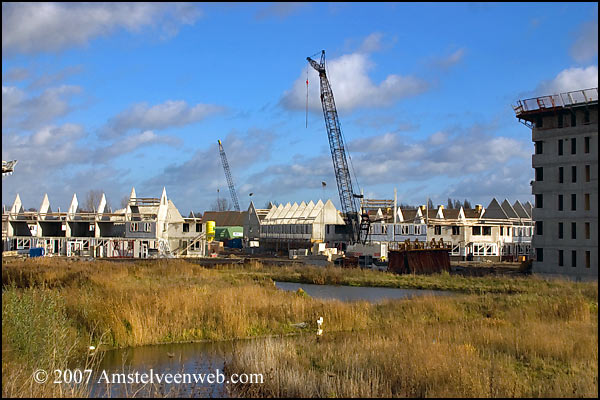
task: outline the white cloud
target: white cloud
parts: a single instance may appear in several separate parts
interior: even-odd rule
[[[47,89],[38,95],[27,98],[27,93],[17,87],[11,86],[2,86],[2,124],[3,128],[7,128],[18,127],[28,129],[34,129],[51,123],[55,118],[63,116],[70,112],[72,108],[70,104],[70,100],[72,96],[81,92],[81,87],[72,85],[63,85]]]
[[[78,143],[80,139],[86,138],[86,134],[82,126],[74,124],[66,124],[59,126],[50,126],[44,127],[29,135],[23,135],[3,133],[2,155],[4,159],[15,159],[19,160],[18,166],[20,171],[31,175],[32,181],[36,181],[40,179],[51,171],[63,168],[69,165],[89,162],[90,150],[85,146]],[[36,173],[39,178],[35,179]]]
[[[33,89],[38,89],[49,86],[55,84],[63,82],[68,78],[74,75],[81,73],[83,70],[83,66],[78,65],[76,66],[69,66],[60,70],[56,72],[45,72],[40,76],[35,78],[28,86],[28,88]]]
[[[176,204],[184,209],[191,209],[198,210],[199,205],[204,204],[208,206],[216,197],[216,190],[220,189],[221,196],[229,196],[225,176],[221,162],[217,142],[215,142],[194,152],[189,159],[180,163],[173,163],[166,166],[162,172],[146,180],[143,185],[153,191],[159,191],[168,181],[171,192],[171,196],[180,199]],[[229,133],[222,141],[225,150],[235,186],[249,192],[253,191],[258,196],[262,195],[255,190],[257,181],[247,178],[247,170],[252,166],[269,160],[272,146],[275,137],[271,132],[255,129],[251,129],[243,135],[236,132]],[[238,195],[241,207],[246,207],[247,194],[239,190]],[[259,192],[264,193],[262,186]]]
[[[375,66],[364,53],[352,53],[327,61],[327,76],[333,91],[336,105],[338,111],[349,111],[359,108],[368,108],[388,106],[403,98],[414,96],[425,92],[429,85],[424,81],[416,77],[391,74],[378,84],[372,81],[367,72]],[[285,108],[292,110],[304,110],[306,106],[306,71],[303,71],[293,84],[291,89],[286,90],[279,101]],[[321,110],[318,72],[309,66],[309,108],[313,111]]]
[[[149,106],[145,103],[135,105],[111,118],[103,129],[103,133],[109,137],[119,137],[131,130],[135,129],[140,130],[159,130],[171,127],[188,125],[202,120],[214,114],[224,111],[224,107],[208,104],[197,104],[193,106],[188,105],[187,102],[181,100],[175,101],[169,100],[164,103],[153,106]]]
[[[433,64],[442,69],[447,69],[457,64],[465,57],[466,51],[464,48],[460,48],[451,54],[445,57],[439,58],[434,61]]]
[[[451,191],[459,197],[476,193],[479,187],[486,188],[479,191],[482,201],[489,202],[491,196],[505,189],[504,195],[512,198],[529,190],[531,143],[527,140],[518,140],[502,136],[493,136],[494,127],[475,125],[467,129],[451,129],[439,131],[417,140],[412,136],[389,133],[353,140],[347,143],[347,156],[351,155],[353,168],[357,176],[351,171],[354,190],[358,192],[358,184],[367,192],[396,185],[400,188],[399,196],[410,201],[424,195],[433,195],[435,191],[445,191],[441,198]],[[337,203],[337,188],[330,153],[326,151],[312,156],[298,154],[287,162],[270,165],[246,179],[257,187],[256,192],[271,199],[285,202],[307,200],[295,197],[300,193],[320,197],[330,197]],[[320,186],[321,181],[327,181],[327,188],[324,194]],[[460,182],[466,182],[478,188],[457,186]],[[510,174],[504,173],[506,166],[510,166]],[[484,179],[489,179],[492,183],[488,184]],[[512,178],[512,188],[508,183]]]
[[[382,41],[383,39],[383,33],[375,32],[366,37],[359,48],[359,52],[363,52],[367,53],[379,51],[382,49],[383,45]]]
[[[16,68],[12,68],[2,75],[2,81],[5,82],[16,82],[25,80],[30,77],[30,72],[27,68],[19,67],[14,67]]]
[[[585,62],[592,59],[598,55],[598,19],[582,24],[577,32],[575,41],[570,49],[570,54],[576,62]]]
[[[56,51],[76,45],[84,45],[95,37],[108,34],[120,28],[135,32],[146,26],[160,24],[172,33],[174,20],[178,24],[192,24],[200,16],[200,12],[196,6],[187,4],[159,3],[2,3],[2,47],[3,55],[11,55],[17,53],[32,53],[44,51]]]
[[[109,145],[102,147],[96,149],[94,159],[100,162],[109,160],[124,154],[131,153],[140,148],[156,144],[162,144],[171,146],[175,146],[181,142],[177,139],[170,136],[160,136],[151,131],[145,131],[140,133],[130,135],[124,138],[120,138]]]
[[[273,18],[284,19],[296,13],[300,10],[308,6],[308,3],[296,3],[276,2],[267,5],[260,9],[256,14],[255,19],[261,20],[269,18]]]
[[[533,171],[530,165],[524,161],[520,162],[514,162],[470,176],[468,176],[453,184],[447,187],[447,192],[449,197],[468,198],[485,206],[494,197],[501,202],[505,199],[509,199],[511,203],[518,199],[523,202],[532,200],[531,187],[529,183],[533,178]]]
[[[590,66],[585,68],[581,68],[575,67],[563,70],[553,80],[544,82],[541,83],[536,90],[536,95],[547,95],[578,90],[598,87],[598,66]]]

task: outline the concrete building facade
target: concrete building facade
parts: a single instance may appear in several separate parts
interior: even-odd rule
[[[515,109],[517,118],[531,129],[534,148],[532,163],[535,173],[535,179],[532,183],[532,190],[535,200],[533,215],[535,226],[533,245],[536,257],[532,267],[535,273],[567,276],[578,279],[598,279],[598,88],[589,89],[519,101]]]

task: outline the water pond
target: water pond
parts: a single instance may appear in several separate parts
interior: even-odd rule
[[[91,397],[231,397],[226,382],[219,382],[218,373],[222,374],[228,359],[240,346],[258,346],[263,339],[220,342],[186,343],[154,345],[106,351],[101,364],[92,380]],[[388,299],[408,299],[416,296],[433,295],[451,295],[451,292],[440,291],[374,287],[358,287],[304,284],[284,282],[276,282],[276,287],[282,290],[295,291],[300,287],[311,297],[322,299],[335,299],[343,301],[365,300],[371,302],[379,302]],[[133,381],[125,383],[115,383],[114,378]],[[181,381],[189,378],[190,382],[176,383],[178,373]],[[211,383],[207,374],[216,374]],[[281,340],[295,340],[292,338],[281,338]],[[204,381],[198,381],[202,373]],[[114,384],[106,385],[107,379]],[[170,380],[165,374],[171,374]],[[152,382],[147,383],[152,375]],[[141,374],[147,374],[143,379]]]
[[[344,286],[320,285],[300,283],[280,282],[275,282],[276,286],[282,290],[295,291],[301,288],[312,297],[322,299],[335,299],[345,301],[365,300],[371,302],[379,302],[388,299],[408,299],[418,296],[451,295],[454,293],[447,291],[424,290],[414,289],[388,288],[380,287],[360,287]]]

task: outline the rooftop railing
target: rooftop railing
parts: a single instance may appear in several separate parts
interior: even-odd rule
[[[587,89],[574,91],[538,97],[518,101],[516,106],[512,106],[517,116],[518,115],[528,112],[549,109],[571,107],[576,105],[589,103],[598,101],[598,88]]]

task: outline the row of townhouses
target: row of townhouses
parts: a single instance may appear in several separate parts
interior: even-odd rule
[[[205,252],[204,239],[205,227],[200,218],[193,217],[183,218],[164,190],[160,198],[138,198],[133,188],[126,208],[108,213],[106,199],[103,194],[95,212],[80,212],[76,194],[74,194],[67,212],[53,211],[46,194],[38,211],[25,211],[18,193],[10,211],[2,213],[2,229],[3,251],[24,251],[34,248],[44,248],[46,255],[73,255],[102,257],[144,258],[158,256],[203,256]]]
[[[486,209],[478,205],[475,209],[445,209],[441,205],[437,209],[429,210],[424,206],[414,209],[404,209],[397,207],[394,216],[394,207],[380,208],[370,213],[371,223],[367,240],[372,243],[384,243],[393,248],[394,244],[407,241],[442,241],[451,247],[451,255],[457,258],[479,257],[509,260],[529,258],[531,254],[531,240],[533,233],[533,223],[531,217],[532,205],[528,202],[524,205],[517,201],[512,205],[506,200],[501,204],[494,198]],[[346,227],[341,214],[329,199],[325,204],[320,200],[315,204],[314,202],[273,206],[269,209],[256,209],[251,202],[244,228],[246,245],[268,251],[277,250],[311,248],[314,242],[324,242],[329,247],[345,248],[344,238]]]
[[[25,211],[18,194],[9,212],[3,212],[3,250],[25,251],[31,248],[42,247],[47,255],[77,255],[97,257],[124,257],[141,258],[161,256],[206,256],[207,221],[192,215],[184,219],[164,190],[160,198],[140,198],[133,188],[126,208],[110,212],[106,212],[106,201],[104,194],[95,212],[80,212],[76,194],[66,212],[53,212],[46,194],[38,211]],[[486,209],[480,206],[473,209],[445,209],[441,206],[434,210],[423,207],[408,209],[397,207],[379,208],[370,212],[371,223],[368,238],[370,243],[385,244],[390,248],[405,241],[444,241],[451,249],[451,255],[456,258],[482,257],[509,260],[530,256],[533,227],[530,202],[523,205],[518,201],[511,205],[506,199],[501,205],[494,198]],[[235,213],[237,223],[243,226],[243,246],[263,252],[313,248],[313,243],[324,243],[329,247],[346,250],[347,228],[340,212],[329,199],[325,203],[320,200],[315,202],[273,205],[268,209],[257,209],[252,202],[247,212]]]

